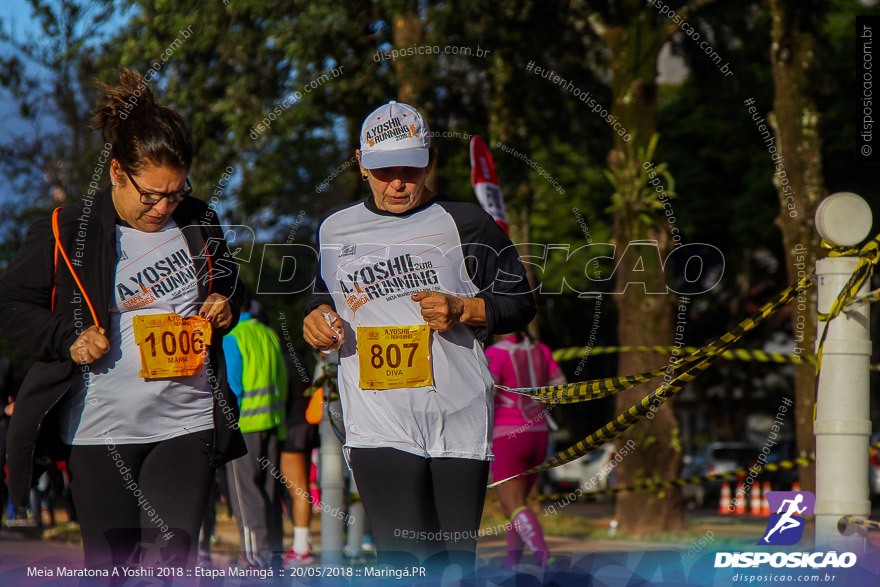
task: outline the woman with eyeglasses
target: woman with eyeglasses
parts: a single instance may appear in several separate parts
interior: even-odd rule
[[[193,141],[179,113],[157,103],[138,72],[122,67],[115,86],[102,84],[91,127],[102,134],[106,145],[96,162],[95,173],[109,170],[110,187],[89,194],[32,225],[26,240],[0,280],[0,334],[39,359],[23,381],[8,435],[10,491],[13,502],[24,506],[32,480],[51,462],[66,459],[82,534],[86,567],[109,570],[114,566],[156,565],[182,567],[192,561],[215,467],[246,452],[238,425],[237,403],[226,382],[221,338],[237,323],[241,303],[236,270],[214,212],[194,196],[187,176],[192,162]]]

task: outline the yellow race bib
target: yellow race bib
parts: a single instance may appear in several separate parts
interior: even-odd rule
[[[426,325],[357,328],[357,343],[360,371],[360,379],[359,386],[363,389],[371,389],[380,390],[432,386],[433,382],[430,348],[430,328]]]
[[[140,347],[141,365],[140,377],[150,379],[196,375],[200,372],[205,360],[207,346],[210,342],[212,329],[211,324],[199,316],[183,317],[173,313],[135,316],[133,322],[135,342]]]

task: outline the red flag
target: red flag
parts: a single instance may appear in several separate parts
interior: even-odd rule
[[[474,136],[470,143],[470,158],[472,166],[472,186],[483,209],[492,216],[496,222],[508,234],[508,227],[502,194],[491,155],[484,141],[478,136]]]

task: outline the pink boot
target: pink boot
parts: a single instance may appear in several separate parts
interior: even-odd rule
[[[522,539],[523,543],[534,553],[539,563],[542,567],[546,566],[550,554],[544,538],[540,524],[532,511],[527,506],[523,506],[515,510],[511,518],[512,523],[515,529]]]
[[[511,527],[507,532],[506,536],[507,546],[507,553],[505,562],[503,568],[504,572],[510,572],[514,566],[518,563],[523,551],[524,544],[519,534],[513,525],[513,519],[511,519]]]

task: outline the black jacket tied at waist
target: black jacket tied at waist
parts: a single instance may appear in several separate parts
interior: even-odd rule
[[[55,268],[55,242],[49,217],[36,221],[31,227],[24,243],[0,280],[0,334],[36,357],[38,361],[28,372],[16,397],[16,403],[7,438],[7,456],[10,496],[15,505],[24,506],[28,500],[29,490],[46,467],[66,457],[66,447],[60,440],[57,418],[61,401],[73,388],[76,377],[88,377],[88,370],[71,360],[69,349],[82,331],[94,324],[82,290],[89,296],[101,327],[109,326],[117,263],[116,214],[109,188],[61,209],[58,218],[60,240],[82,284],[81,291],[60,254]],[[237,288],[237,266],[229,252],[215,214],[204,202],[188,196],[177,207],[172,216],[182,233],[197,272],[199,300],[204,301],[211,292],[228,297],[233,315],[232,325],[227,329],[213,328],[208,376],[213,391],[215,432],[211,459],[217,466],[245,454],[246,450],[238,424],[238,404],[226,381],[225,362],[222,350],[222,337],[237,323],[242,299],[241,288]],[[53,286],[55,291],[54,312],[52,308]]]

